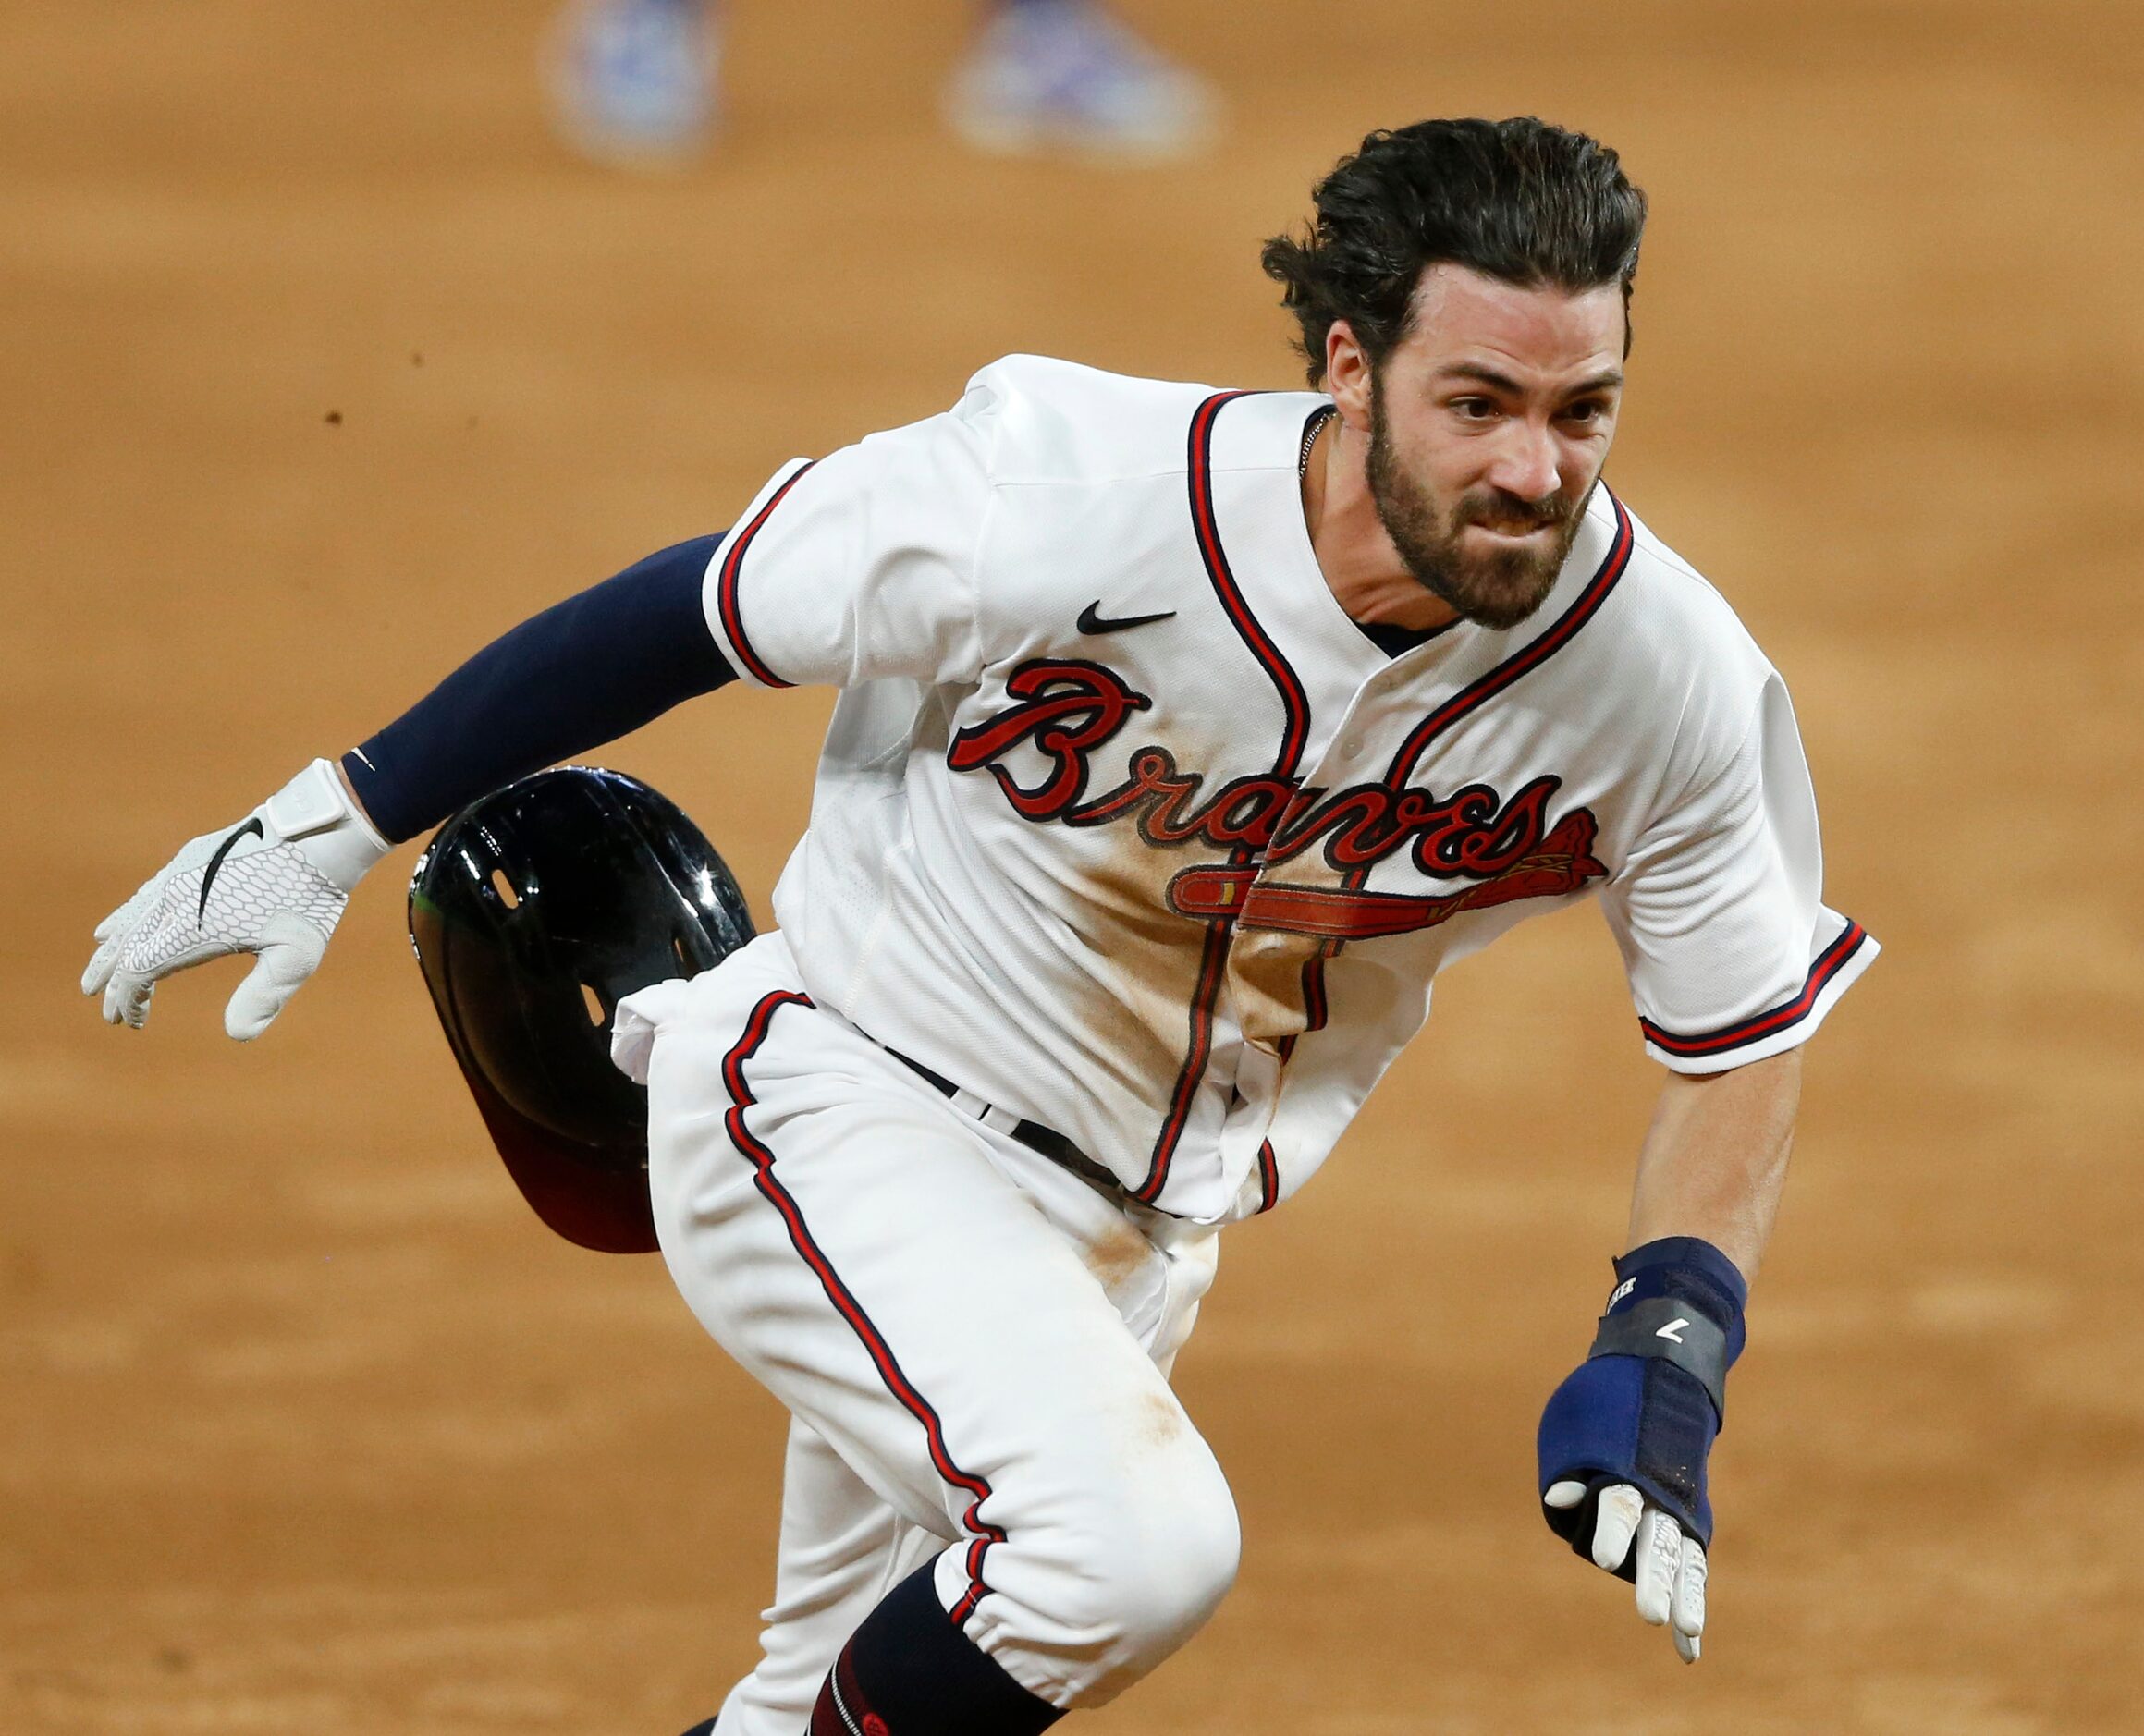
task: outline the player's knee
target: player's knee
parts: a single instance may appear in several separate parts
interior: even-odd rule
[[[1233,1498],[1217,1468],[1196,1485],[1179,1486],[1178,1498],[1163,1510],[1145,1514],[1136,1534],[1122,1540],[1133,1559],[1118,1589],[1128,1642],[1144,1659],[1156,1664],[1188,1640],[1208,1620],[1236,1581],[1242,1545]]]
[[[1066,1629],[1102,1635],[1110,1666],[1100,1672],[1078,1703],[1097,1705],[1157,1666],[1193,1636],[1207,1620],[1234,1583],[1240,1559],[1240,1530],[1232,1496],[1211,1454],[1200,1451],[1174,1474],[1124,1492],[1094,1528],[1083,1573],[1069,1579],[1069,1608],[1058,1613]]]

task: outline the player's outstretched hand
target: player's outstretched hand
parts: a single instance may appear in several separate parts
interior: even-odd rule
[[[1635,1580],[1636,1611],[1648,1624],[1668,1625],[1677,1652],[1686,1664],[1697,1662],[1705,1619],[1707,1564],[1703,1545],[1684,1531],[1677,1520],[1628,1484],[1613,1484],[1599,1491],[1587,1553],[1606,1571]],[[1583,1508],[1589,1495],[1587,1483],[1568,1478],[1551,1485],[1542,1497],[1545,1508],[1561,1514]]]
[[[225,1022],[228,1035],[243,1041],[260,1035],[319,964],[349,895],[366,871],[391,849],[365,819],[328,761],[318,760],[239,824],[195,838],[95,929],[96,948],[81,979],[83,993],[103,996],[103,1016],[112,1024],[144,1025],[155,983],[178,971],[227,953],[252,953],[258,961],[227,1003]]]
[[[1743,1348],[1747,1285],[1734,1264],[1709,1241],[1673,1236],[1645,1243],[1616,1261],[1617,1279],[1587,1360],[1560,1384],[1544,1409],[1537,1441],[1541,1510],[1550,1530],[1602,1569],[1634,1582],[1638,1614],[1650,1624],[1669,1626],[1679,1656],[1691,1664],[1699,1657],[1712,1525],[1707,1463],[1722,1419],[1726,1375]]]

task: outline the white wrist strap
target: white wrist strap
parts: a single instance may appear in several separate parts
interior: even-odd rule
[[[316,759],[263,805],[263,813],[281,839],[306,840],[305,854],[325,873],[346,891],[393,849],[355,805],[331,761]]]

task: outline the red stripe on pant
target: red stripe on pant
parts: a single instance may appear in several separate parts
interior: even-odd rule
[[[933,1467],[947,1483],[972,1497],[961,1523],[974,1535],[966,1555],[967,1589],[949,1615],[956,1625],[962,1625],[989,1588],[984,1578],[985,1559],[990,1545],[1006,1540],[1003,1529],[980,1518],[979,1508],[993,1494],[987,1480],[961,1470],[949,1452],[938,1415],[904,1374],[888,1345],[812,1237],[796,1201],[774,1176],[775,1155],[747,1127],[745,1111],[758,1102],[742,1070],[767,1037],[775,1013],[785,1006],[814,1007],[809,996],[791,991],[775,991],[757,1002],[739,1040],[723,1059],[722,1077],[732,1104],[724,1119],[732,1145],[753,1165],[755,1186],[782,1216],[791,1242],[819,1281],[826,1294],[863,1343],[887,1388],[924,1428]]]

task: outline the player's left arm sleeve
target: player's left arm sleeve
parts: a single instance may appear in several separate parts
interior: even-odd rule
[[[1603,908],[1621,948],[1648,1054],[1685,1074],[1722,1071],[1798,1045],[1809,1037],[1879,949],[1860,924],[1827,908],[1822,900],[1822,861],[1815,799],[1790,701],[1777,674],[1769,674],[1739,742],[1686,792],[1656,815],[1604,892]]]
[[[411,838],[469,801],[525,775],[622,736],[686,700],[717,689],[734,674],[705,630],[698,606],[704,574],[719,537],[707,535],[661,550],[610,579],[542,612],[476,654],[410,710],[341,758],[342,770],[374,825],[391,842]]]

